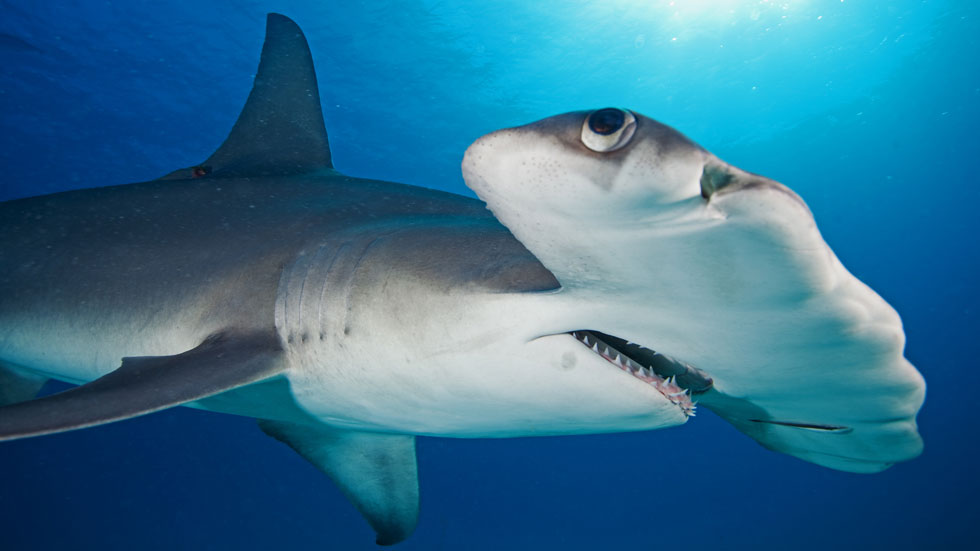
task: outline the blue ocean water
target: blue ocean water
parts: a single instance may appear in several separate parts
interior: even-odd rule
[[[766,451],[707,411],[681,428],[646,433],[541,439],[477,440],[420,439],[422,514],[419,529],[402,549],[749,549],[918,549],[968,545],[979,513],[980,476],[974,470],[978,341],[979,188],[972,183],[980,148],[980,54],[977,3],[951,1],[700,0],[315,2],[311,1],[120,2],[0,1],[0,200],[73,189],[147,180],[202,161],[223,141],[248,93],[263,39],[265,13],[277,10],[295,19],[306,32],[317,67],[334,164],[346,174],[409,183],[470,195],[458,172],[464,147],[486,132],[571,110],[620,105],[675,126],[721,159],[786,183],[806,199],[826,239],[849,269],[892,303],[904,318],[908,357],[926,377],[930,394],[918,420],[927,447],[921,457],[877,475],[839,473]],[[374,535],[336,488],[305,461],[259,432],[252,420],[179,408],[143,418],[83,431],[0,444],[0,547],[7,549],[262,549],[371,549]]]

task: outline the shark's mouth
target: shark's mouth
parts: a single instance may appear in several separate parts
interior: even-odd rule
[[[570,333],[579,341],[615,366],[652,386],[690,417],[695,415],[695,397],[711,389],[713,383],[712,379],[699,369],[642,346],[611,335],[592,330],[578,330]]]

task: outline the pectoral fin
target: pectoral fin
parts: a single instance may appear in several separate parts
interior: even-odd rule
[[[275,334],[222,334],[211,336],[194,349],[172,356],[124,358],[119,368],[87,384],[56,394],[0,408],[0,441],[60,432],[93,426],[130,418],[186,403],[269,378],[282,372],[281,350]]]
[[[332,479],[362,514],[376,532],[378,545],[391,545],[404,540],[414,531],[418,519],[419,501],[417,466],[414,436],[350,431],[318,426],[259,420],[260,426],[265,433],[288,445]]]

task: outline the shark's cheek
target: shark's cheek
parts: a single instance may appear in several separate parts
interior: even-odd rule
[[[707,257],[703,264],[711,268],[704,272],[713,278],[700,287],[703,291],[718,290],[714,297],[722,308],[750,308],[754,305],[770,308],[781,305],[787,308],[811,298],[828,292],[841,283],[846,273],[822,237],[808,208],[791,192],[775,188],[753,188],[713,197],[706,208],[709,214],[718,218],[720,222],[702,232],[694,241],[696,249]]]
[[[716,229],[721,231],[732,230],[755,233],[751,237],[761,245],[767,245],[776,250],[812,251],[825,249],[826,245],[821,236],[809,209],[796,194],[779,184],[743,188],[735,191],[718,193],[711,197],[707,207],[712,215],[724,220]]]

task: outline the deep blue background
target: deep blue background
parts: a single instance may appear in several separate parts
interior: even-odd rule
[[[280,11],[294,18],[306,31],[315,58],[335,165],[346,173],[467,193],[457,169],[464,148],[482,133],[567,111],[619,104],[675,126],[723,159],[787,183],[808,201],[828,242],[848,268],[895,305],[906,323],[908,355],[929,381],[929,397],[919,419],[927,450],[916,460],[870,476],[834,472],[764,450],[706,411],[679,429],[647,433],[569,438],[464,441],[420,439],[423,513],[418,531],[403,549],[711,549],[768,548],[913,549],[970,542],[979,513],[977,472],[978,294],[980,114],[979,4],[965,1],[656,1],[646,0],[447,2],[242,1],[129,3],[0,1],[0,199],[150,179],[205,159],[224,139],[249,91],[261,46],[266,11]],[[0,444],[0,548],[147,549],[199,548],[370,549],[371,531],[328,480],[283,446],[263,436],[251,420],[182,409],[80,432]]]

